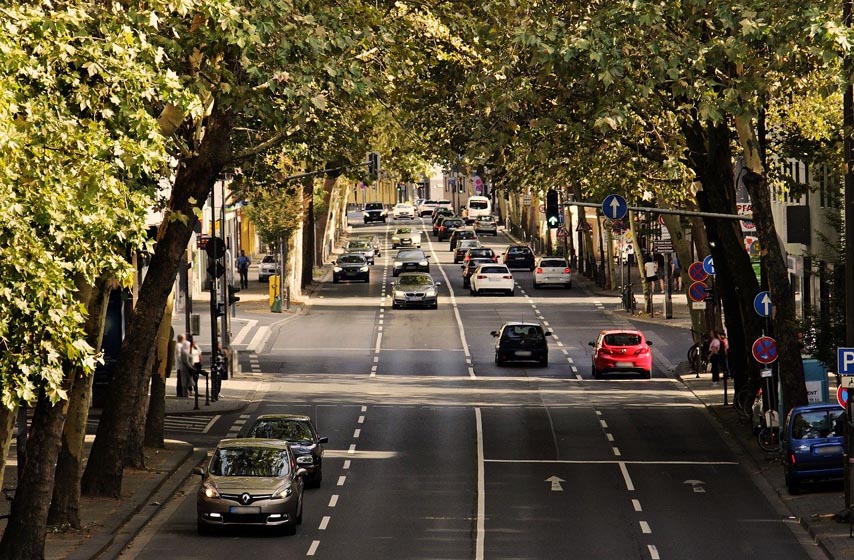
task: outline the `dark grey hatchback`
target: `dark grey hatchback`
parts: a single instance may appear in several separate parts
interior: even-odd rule
[[[430,272],[429,256],[425,254],[423,250],[417,249],[400,250],[394,258],[392,274],[395,278],[402,272]]]
[[[319,488],[322,478],[323,444],[328,443],[328,438],[318,436],[310,418],[304,415],[288,414],[268,414],[259,416],[246,432],[246,438],[259,438],[283,440],[287,442],[299,468],[305,469],[307,473],[306,482]]]
[[[552,334],[550,331],[545,331],[539,323],[519,322],[510,322],[504,324],[500,331],[491,331],[492,336],[496,338],[495,347],[495,365],[502,366],[509,362],[536,362],[542,367],[548,367],[548,346],[546,338]]]

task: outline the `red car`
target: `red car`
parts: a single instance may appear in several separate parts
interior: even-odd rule
[[[592,366],[592,376],[599,380],[605,372],[632,372],[639,373],[643,378],[650,379],[652,368],[651,342],[647,341],[642,331],[626,329],[602,330],[595,341],[588,344],[593,347]]]

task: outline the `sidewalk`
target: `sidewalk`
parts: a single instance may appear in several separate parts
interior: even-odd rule
[[[166,440],[164,449],[145,448],[146,470],[126,468],[123,475],[121,499],[81,497],[80,509],[82,529],[48,530],[45,549],[45,560],[85,560],[96,557],[116,558],[158,511],[159,507],[172,496],[191,474],[191,469],[205,460],[206,450],[178,440]],[[199,411],[193,410],[194,399],[179,399],[176,395],[175,380],[173,376],[167,380],[166,415],[172,417],[186,415],[209,415],[213,416],[241,411],[253,400],[261,382],[260,378],[253,376],[242,376],[224,381],[220,399],[205,407],[203,395],[199,402]],[[2,488],[14,488],[17,481],[17,455],[14,441]],[[0,499],[0,515],[9,514],[10,502]],[[85,446],[87,456],[94,439],[94,435],[87,435]],[[0,534],[5,529],[6,521],[0,519]]]
[[[754,482],[766,496],[772,504],[778,504],[782,514],[789,516],[803,526],[815,543],[832,559],[854,559],[854,538],[849,538],[849,524],[834,521],[834,514],[844,509],[844,497],[842,484],[815,485],[796,496],[789,495],[785,483],[781,455],[765,453],[758,445],[748,421],[741,418],[732,406],[734,394],[732,386],[728,388],[728,406],[723,406],[723,385],[713,386],[710,373],[701,373],[698,377],[688,370],[687,362],[683,362],[677,365],[673,374],[704,403],[725,439],[753,478]],[[619,302],[609,309],[606,305],[606,312],[641,322],[651,322],[690,329],[691,323],[687,301],[683,294],[673,294],[673,319],[664,319],[662,311],[664,295],[656,294],[654,298],[654,318],[639,312],[631,316],[619,306]],[[578,275],[576,281],[578,286],[594,294],[619,298],[619,293],[601,289],[586,277]]]

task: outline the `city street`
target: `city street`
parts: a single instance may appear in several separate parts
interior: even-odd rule
[[[394,224],[365,226],[351,218],[352,235],[375,232],[387,247],[372,269],[370,283],[333,283],[327,273],[304,312],[286,321],[268,320],[264,337],[241,357],[241,370],[257,374],[264,387],[244,411],[223,415],[204,431],[175,424],[182,440],[210,449],[216,439],[234,435],[257,414],[290,412],[310,415],[320,435],[328,437],[322,487],[306,490],[304,519],[295,536],[280,536],[252,530],[231,530],[203,538],[196,534],[196,494],[199,478],[191,477],[122,555],[135,559],[268,557],[489,559],[496,558],[798,559],[824,557],[795,522],[787,519],[760,491],[699,400],[672,376],[673,365],[683,360],[691,341],[688,331],[663,324],[639,323],[604,312],[605,302],[580,287],[534,290],[529,271],[514,270],[515,296],[472,296],[462,285],[460,270],[447,244],[426,233],[429,220],[414,221],[425,233],[422,247],[431,257],[430,274],[441,283],[438,309],[392,309],[389,288],[394,251],[389,246]],[[615,327],[643,328],[654,349],[652,380],[627,375],[593,380],[590,345],[600,330]],[[553,332],[547,369],[531,365],[495,366],[491,332],[507,321],[538,321]],[[511,240],[500,236],[481,240],[501,254]]]

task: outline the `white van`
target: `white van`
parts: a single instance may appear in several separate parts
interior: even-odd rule
[[[465,217],[467,222],[472,222],[481,216],[487,216],[492,214],[492,208],[490,199],[488,197],[480,196],[472,196],[468,198]]]

